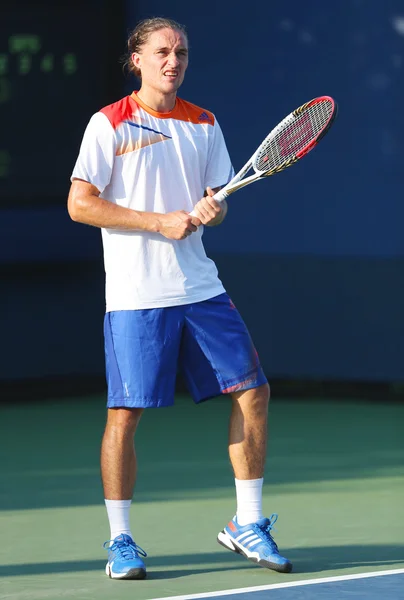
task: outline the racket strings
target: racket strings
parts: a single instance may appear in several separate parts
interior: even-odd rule
[[[333,104],[329,101],[322,101],[311,105],[301,111],[297,110],[283,121],[277,133],[269,138],[258,153],[255,162],[254,168],[259,171],[266,172],[275,170],[281,166],[286,166],[295,162],[297,153],[302,150],[311,142],[315,140],[330,120],[333,110]]]

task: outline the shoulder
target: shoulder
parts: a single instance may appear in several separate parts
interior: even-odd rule
[[[215,117],[213,113],[206,109],[202,107],[177,97],[177,102],[175,111],[176,115],[175,116],[181,120],[191,121],[192,123],[199,124],[206,124],[214,126],[215,124]]]
[[[114,130],[116,130],[120,124],[124,121],[128,119],[133,115],[134,109],[134,100],[129,96],[127,96],[122,99],[103,108],[96,114],[102,114],[107,118]]]

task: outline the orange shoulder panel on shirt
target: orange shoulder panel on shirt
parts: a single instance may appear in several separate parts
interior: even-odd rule
[[[179,120],[191,122],[195,124],[206,124],[214,125],[215,120],[214,116],[211,112],[200,107],[196,105],[178,98],[175,108],[172,112],[173,116],[171,117]]]
[[[127,96],[122,99],[101,109],[99,112],[101,112],[106,115],[115,131],[122,121],[124,121],[131,118],[138,110],[138,106],[130,96]]]

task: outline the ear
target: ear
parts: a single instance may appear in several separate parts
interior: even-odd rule
[[[141,55],[138,53],[134,52],[131,56],[131,59],[134,66],[139,69],[141,68]]]

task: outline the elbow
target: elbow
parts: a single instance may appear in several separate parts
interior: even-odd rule
[[[68,203],[68,213],[72,221],[73,220],[75,222],[80,222],[80,220],[77,209],[76,208],[73,203]]]
[[[74,179],[69,192],[67,203],[68,214],[73,221],[86,224],[91,224],[92,213],[94,212],[94,203],[98,200],[99,190],[87,182]]]
[[[75,222],[83,222],[82,202],[76,198],[69,197],[67,207],[70,218]]]

